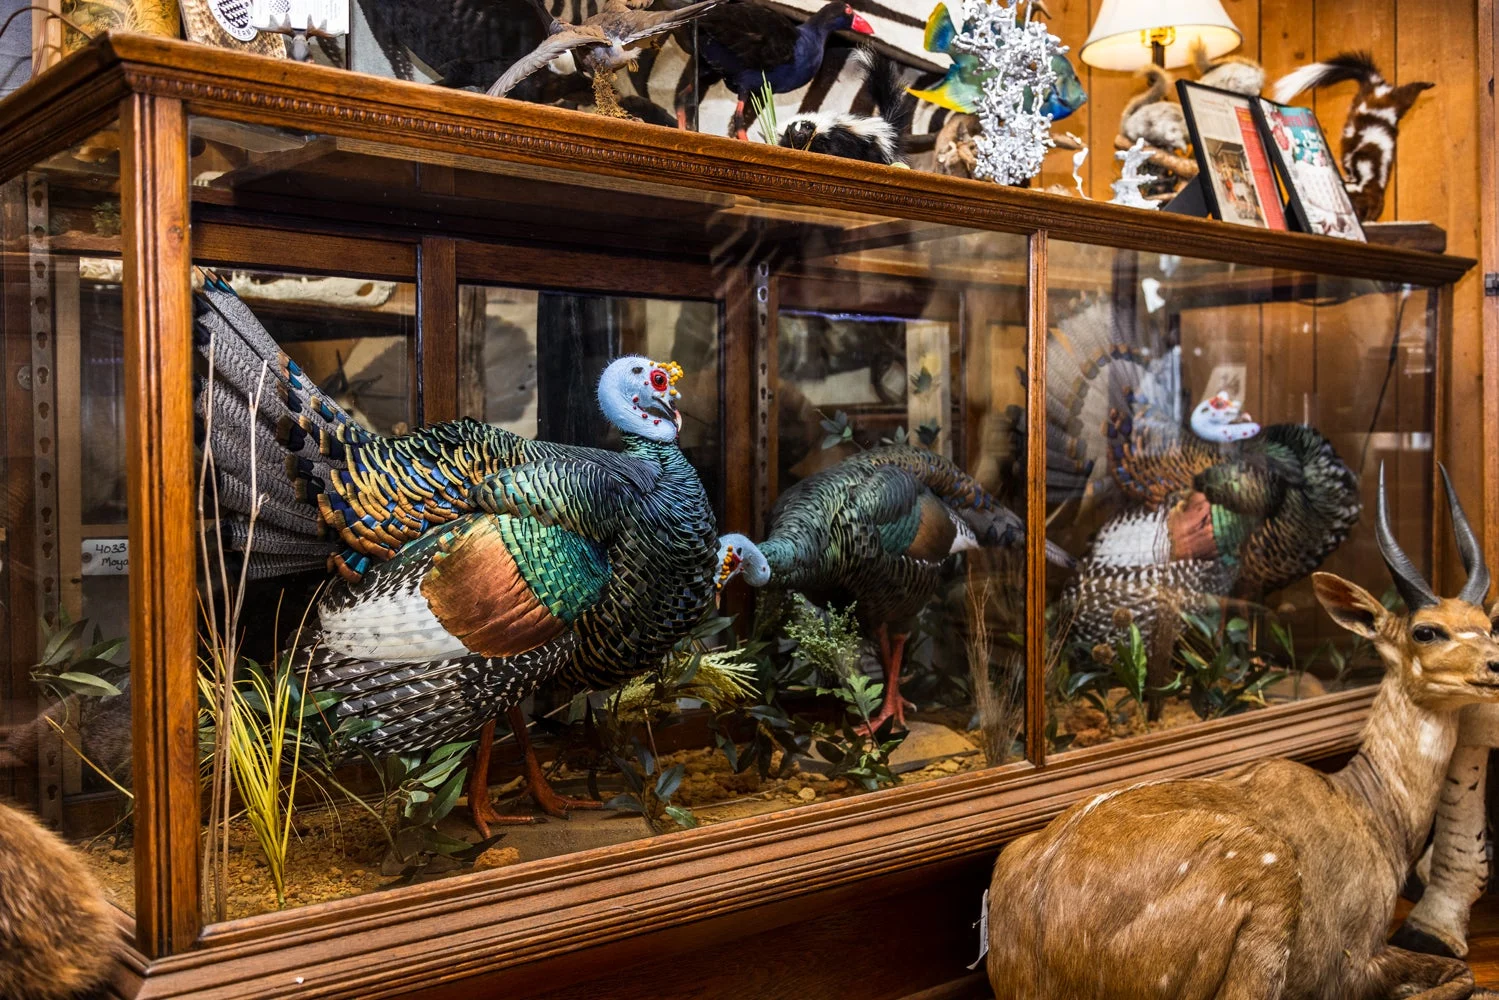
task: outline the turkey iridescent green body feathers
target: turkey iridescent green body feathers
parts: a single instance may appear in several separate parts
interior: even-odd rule
[[[777,500],[771,512],[768,537],[759,546],[771,569],[770,587],[846,603],[851,599],[862,626],[877,641],[886,676],[884,705],[873,721],[875,728],[892,716],[903,725],[905,706],[898,687],[901,658],[912,620],[936,593],[949,555],[981,546],[1019,547],[1024,541],[1024,523],[953,463],[923,448],[890,445],[859,453],[792,485]]]
[[[1048,431],[1048,502],[1078,501],[1084,519],[1090,511],[1110,511],[1062,594],[1069,641],[1087,647],[1118,642],[1133,621],[1150,649],[1164,653],[1162,644],[1175,635],[1180,611],[1207,610],[1221,597],[1258,599],[1308,575],[1346,539],[1362,512],[1357,478],[1322,434],[1303,424],[1257,425],[1242,412],[1242,403],[1223,391],[1201,401],[1184,420],[1174,372],[1177,354],[1145,351],[1125,341],[1113,325],[1110,306],[1099,302],[1061,321],[1049,338]]]
[[[599,382],[598,404],[623,435],[623,453],[534,441],[470,420],[453,421],[397,438],[382,438],[357,425],[283,354],[244,304],[212,276],[198,298],[195,335],[206,364],[195,402],[212,448],[222,545],[248,559],[252,578],[326,564],[339,575],[318,602],[316,624],[303,639],[312,663],[308,688],[339,694],[334,713],[381,723],[358,740],[370,753],[411,752],[470,737],[553,677],[605,688],[654,667],[712,606],[721,565],[712,509],[700,480],[677,446],[676,366],[630,356],[611,362]],[[262,496],[251,538],[249,516],[256,492]]]

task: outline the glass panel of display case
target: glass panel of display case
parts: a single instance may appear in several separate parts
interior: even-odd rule
[[[1314,599],[1309,576],[1318,569],[1339,574],[1395,602],[1373,528],[1379,468],[1386,468],[1394,535],[1419,568],[1430,573],[1436,291],[1364,280],[1328,277],[1056,242],[1049,255],[1047,514],[1050,540],[1077,559],[1074,568],[1050,567],[1048,581],[1047,731],[1052,751],[1083,747],[1372,683],[1383,675],[1374,650],[1331,622]]]
[[[452,398],[458,420],[402,435],[339,400],[285,332],[297,329],[224,275],[200,288],[199,326],[225,354],[226,403],[249,399],[260,357],[272,359],[274,390],[263,395],[268,500],[253,542],[231,507],[219,531],[251,559],[246,600],[262,623],[245,655],[276,670],[309,714],[252,731],[300,744],[294,826],[280,897],[247,817],[230,823],[249,881],[228,882],[230,917],[825,803],[1018,761],[1024,729],[1024,387],[1026,238],[503,162],[413,162],[411,150],[195,122],[194,197],[237,229],[263,204],[279,206],[278,227],[361,224],[369,235],[423,233],[453,238],[454,286],[421,280],[423,399]],[[243,436],[209,435],[209,447],[233,454]],[[440,240],[425,240],[421,259],[440,261]]]
[[[690,463],[700,471],[718,509],[722,484],[714,472],[721,468],[722,427],[719,379],[720,317],[717,302],[598,295],[464,284],[459,290],[459,413],[526,437],[568,444],[618,446],[620,433],[601,416],[592,400],[599,377],[611,359],[628,353],[675,360],[685,372],[679,382],[680,446]]]
[[[128,652],[130,560],[126,490],[122,281],[117,133],[113,126],[0,186],[0,345],[5,359],[0,398],[5,434],[0,449],[0,646],[0,800],[32,813],[82,849],[82,859],[118,906],[133,911],[133,872],[129,847],[132,774]],[[61,860],[53,872],[74,902],[89,898]]]

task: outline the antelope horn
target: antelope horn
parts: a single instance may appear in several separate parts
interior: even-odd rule
[[[1457,599],[1479,605],[1486,597],[1490,583],[1490,576],[1481,547],[1467,519],[1456,492],[1444,467],[1438,463],[1447,497],[1455,541],[1468,578]]]
[[[1399,546],[1389,525],[1383,462],[1380,466],[1377,503],[1376,534],[1381,554],[1390,572],[1395,585],[1410,612],[1438,604],[1439,600],[1419,572]]]

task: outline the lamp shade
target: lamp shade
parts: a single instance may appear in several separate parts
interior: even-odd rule
[[[1201,40],[1209,59],[1229,53],[1241,43],[1242,36],[1218,0],[1104,0],[1091,31],[1079,54],[1084,63],[1102,69],[1133,71],[1152,63],[1151,33],[1164,35],[1165,67],[1172,68],[1186,65],[1191,61],[1190,52],[1194,40]]]

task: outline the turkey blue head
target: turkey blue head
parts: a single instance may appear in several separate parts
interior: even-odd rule
[[[1242,402],[1231,398],[1227,392],[1220,392],[1200,403],[1193,411],[1190,420],[1192,431],[1203,440],[1220,443],[1243,441],[1260,434],[1261,426],[1242,412]]]
[[[606,367],[600,379],[597,395],[600,407],[607,419],[622,431],[660,442],[676,441],[681,425],[681,417],[676,404],[679,393],[673,386],[682,376],[682,368],[674,362],[658,363],[642,356],[626,356],[615,360]]]
[[[719,542],[717,587],[721,590],[736,573],[742,572],[746,581],[750,586],[758,588],[767,584],[771,576],[771,571],[767,560],[758,547],[744,535],[735,533],[720,536]]]

